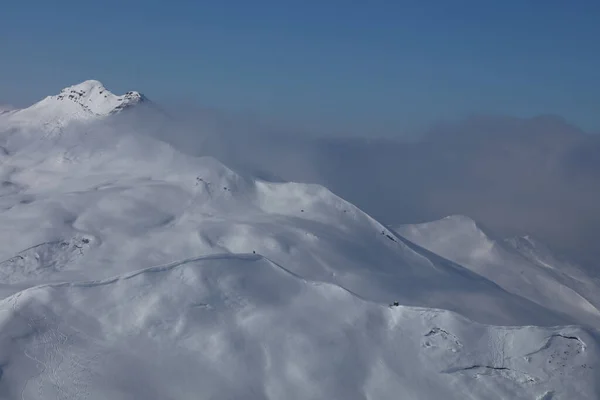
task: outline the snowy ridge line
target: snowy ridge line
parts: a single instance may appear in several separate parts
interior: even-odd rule
[[[396,228],[400,235],[424,249],[429,250],[429,257],[444,257],[497,284],[512,294],[533,301],[539,305],[553,309],[568,317],[575,316],[578,324],[591,325],[597,328],[600,315],[600,301],[591,281],[578,266],[562,262],[554,257],[552,253],[541,244],[541,248],[530,238],[499,238],[489,234],[475,221],[463,215],[453,215],[438,220],[419,224],[403,225]]]
[[[309,280],[289,270],[278,263],[264,256],[260,255],[258,256],[292,276],[303,281],[303,282],[315,285],[324,286],[328,286],[343,290],[352,296],[364,302],[372,304],[382,304],[367,299],[353,291],[344,287],[342,285],[329,282],[319,281],[313,280]]]
[[[196,262],[219,260],[266,261],[271,265],[287,274],[308,284],[323,286],[330,286],[344,291],[356,298],[362,301],[373,304],[383,304],[369,300],[350,290],[338,284],[323,281],[309,280],[293,272],[276,262],[263,255],[248,253],[225,253],[194,257],[161,265],[144,268],[135,271],[105,279],[88,281],[72,282],[57,282],[37,285],[26,288],[2,300],[7,300],[26,292],[33,290],[47,288],[78,287],[95,287],[107,285],[134,278],[143,274],[152,273],[167,272],[181,266],[184,266]],[[431,308],[421,307],[413,307],[405,306],[411,309],[420,310],[431,310]]]
[[[411,241],[400,234],[392,228],[386,226],[390,233],[398,240],[402,242],[416,253],[422,256],[429,261],[434,268],[438,269],[431,260],[435,260],[442,265],[452,269],[458,274],[478,279],[482,282],[501,291],[521,299],[524,301],[529,301],[526,297],[509,291],[494,281],[478,273],[467,268],[460,264],[445,257]],[[600,335],[600,330],[597,329],[589,324],[583,324],[554,325],[555,327],[566,326],[576,326],[598,332]],[[566,313],[555,310],[554,311],[566,317],[570,317]],[[587,300],[584,296],[578,293],[583,299]],[[506,326],[504,325],[490,325],[493,326]],[[451,218],[453,216],[450,216],[443,219]],[[595,307],[594,305],[594,310],[599,310]]]
[[[449,267],[454,271],[465,276],[476,278],[500,290],[505,291],[501,286],[491,280],[486,278],[481,275],[476,273],[453,261],[429,250],[404,237],[392,228],[386,226],[386,228],[394,237],[396,239],[418,254],[422,255],[424,259],[428,260],[434,268],[437,268],[430,258],[432,258],[438,261],[443,265]]]
[[[81,288],[104,286],[131,279],[146,274],[168,272],[195,262],[223,260],[260,261],[266,261],[272,266],[288,275],[305,283],[316,286],[331,287],[344,292],[362,302],[386,308],[393,312],[411,311],[421,313],[429,313],[450,315],[457,320],[470,324],[474,323],[482,327],[499,328],[508,331],[518,331],[528,328],[536,329],[541,328],[536,324],[518,325],[507,325],[476,322],[458,312],[442,308],[404,305],[391,307],[387,304],[370,300],[336,283],[307,279],[289,270],[278,263],[260,254],[248,253],[225,253],[194,257],[165,264],[140,269],[135,271],[105,279],[88,281],[48,283],[28,287],[5,298],[0,302],[9,302],[27,292],[47,288],[66,288],[70,287]],[[560,333],[553,332],[545,338],[549,340],[556,336],[566,337],[573,332],[574,336],[577,331],[584,331],[600,339],[600,330],[587,326],[573,324],[544,326],[545,330],[556,331]],[[200,269],[205,266],[196,266]],[[577,340],[582,340],[577,336]]]
[[[75,282],[65,282],[42,284],[33,286],[19,292],[20,293],[35,289],[63,287],[92,287],[108,285],[120,281],[131,279],[137,276],[147,273],[165,272],[184,265],[199,261],[221,260],[232,259],[255,261],[259,260],[263,257],[252,254],[247,254],[243,253],[237,254],[231,254],[225,253],[206,256],[200,256],[172,262],[171,263],[144,268],[131,272],[114,276],[106,279]]]

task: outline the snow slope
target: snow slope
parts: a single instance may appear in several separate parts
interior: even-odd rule
[[[74,105],[68,102],[51,112],[44,107],[27,108],[27,126],[39,126],[38,135],[9,119],[0,120],[0,203],[0,352],[0,398],[114,398],[224,398],[274,399],[287,398],[397,398],[400,392],[411,398],[598,398],[597,331],[574,326],[585,319],[593,322],[594,313],[587,304],[544,303],[526,292],[425,249],[400,236],[322,186],[267,182],[230,169],[211,157],[195,158],[183,155],[165,143],[124,131],[116,131],[101,118],[75,115],[60,127],[60,135],[47,134],[48,122],[69,114]],[[110,107],[97,107],[98,115],[111,115]]]
[[[369,216],[321,186],[292,183],[271,183],[240,175],[211,158],[187,158],[167,145],[146,138],[89,126],[85,129],[66,130],[59,136],[38,140],[9,155],[4,162],[2,173],[6,195],[0,198],[2,213],[0,258],[11,283],[34,285],[50,281],[100,279],[150,266],[202,255],[257,252],[308,279],[338,284],[370,300],[386,304],[396,301],[409,305],[445,308],[486,323],[514,324],[531,323],[550,325],[574,320],[512,294],[464,268],[410,247]],[[51,257],[27,256],[33,247],[35,255],[43,248]],[[80,249],[61,243],[79,243]],[[69,262],[54,262],[58,258]]]
[[[306,281],[259,255],[226,255],[180,261],[169,266],[151,268],[104,281],[37,286],[0,302],[2,377],[0,392],[5,398],[145,399],[312,399],[483,398],[487,399],[592,398],[596,396],[598,341],[589,333],[576,327],[554,328],[505,328],[476,324],[448,311],[406,307],[391,308],[364,300],[335,285]]]
[[[580,323],[600,327],[600,295],[597,282],[575,266],[558,260],[545,248],[528,237],[497,240],[491,238],[479,228],[475,222],[468,217],[455,215],[440,220],[422,224],[400,226],[396,231],[404,237],[429,250],[459,264],[496,283],[508,291],[518,294],[538,304],[572,315]]]

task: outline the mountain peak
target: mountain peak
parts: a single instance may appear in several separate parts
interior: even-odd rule
[[[111,92],[98,80],[87,80],[65,88],[56,95],[49,96],[27,108],[10,113],[8,121],[21,125],[30,125],[36,127],[41,124],[47,128],[53,129],[62,127],[73,121],[81,121],[101,118],[116,114],[122,111],[148,101],[144,95],[136,91],[129,91],[122,95],[116,95]]]
[[[77,84],[65,88],[56,96],[51,96],[45,100],[49,99],[61,101],[67,100],[78,104],[91,113],[96,115],[103,116],[116,113],[146,100],[142,94],[136,91],[129,91],[122,95],[116,95],[106,89],[100,81],[94,80],[87,80]]]
[[[83,90],[81,91],[91,90],[95,88],[102,90],[104,89],[104,85],[100,81],[91,79],[93,80],[86,80],[80,83],[65,88],[61,91],[66,91],[71,89],[76,90]]]

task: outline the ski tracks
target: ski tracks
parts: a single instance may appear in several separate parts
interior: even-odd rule
[[[15,314],[25,319],[31,330],[30,342],[25,344],[23,350],[24,356],[35,363],[38,373],[27,378],[21,391],[21,400],[35,399],[84,400],[90,397],[89,383],[96,374],[97,368],[93,368],[101,361],[101,357],[107,353],[99,340],[73,327],[58,323],[56,319],[51,318],[52,312],[42,309],[35,313],[39,315],[29,316],[25,315],[19,311],[19,303],[22,293],[17,293],[13,299],[12,304],[12,309]]]

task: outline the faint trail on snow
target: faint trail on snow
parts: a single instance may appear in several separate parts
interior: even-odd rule
[[[11,309],[15,314],[24,319],[31,330],[31,340],[23,350],[24,356],[34,362],[38,370],[37,374],[27,378],[21,390],[21,399],[25,400],[31,395],[30,390],[36,390],[36,398],[46,398],[53,393],[58,400],[74,400],[87,399],[90,395],[88,387],[90,378],[94,374],[92,366],[97,363],[106,352],[97,340],[70,326],[64,326],[48,318],[51,312],[45,312],[37,317],[26,316],[19,311],[19,302],[23,292],[13,295]],[[89,342],[84,348],[92,350],[88,357],[73,353],[71,349],[74,339],[80,340],[84,339]]]

